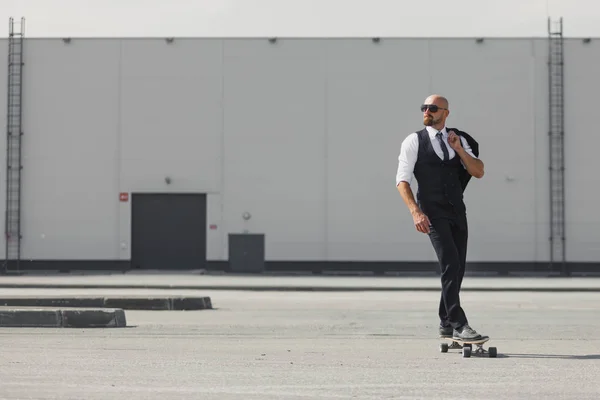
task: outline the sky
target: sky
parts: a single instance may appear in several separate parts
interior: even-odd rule
[[[0,36],[8,37],[8,17],[26,18],[25,37],[265,37],[269,36],[288,37],[363,37],[367,36],[396,37],[547,37],[548,16],[555,20],[563,17],[563,32],[566,37],[600,37],[600,0],[359,0],[0,0]]]

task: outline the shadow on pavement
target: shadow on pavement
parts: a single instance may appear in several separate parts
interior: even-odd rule
[[[600,360],[600,354],[580,355],[568,355],[546,354],[498,354],[496,358],[528,358],[551,359],[558,359],[581,360]]]

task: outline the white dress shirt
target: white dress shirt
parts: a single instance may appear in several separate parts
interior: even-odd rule
[[[406,137],[402,143],[400,153],[398,159],[398,167],[396,177],[396,186],[403,180],[411,185],[414,168],[418,156],[419,144],[418,134],[415,132]],[[428,125],[426,128],[434,150],[441,160],[443,160],[443,152],[436,135],[438,131]],[[449,158],[452,159],[456,156],[456,152],[451,147],[448,143],[448,133],[445,127],[441,130],[442,134],[442,139],[448,150]],[[473,153],[471,148],[465,138],[460,136],[463,149],[474,158],[478,158]]]

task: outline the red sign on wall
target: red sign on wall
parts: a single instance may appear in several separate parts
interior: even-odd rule
[[[119,197],[121,202],[127,202],[129,198],[129,194],[126,192],[122,192]]]

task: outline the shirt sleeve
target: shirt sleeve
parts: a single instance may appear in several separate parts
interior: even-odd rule
[[[477,159],[478,157],[475,156],[468,142],[464,137],[460,136],[461,141],[463,149],[472,157]]]
[[[396,186],[403,181],[411,184],[415,164],[417,159],[419,143],[417,134],[413,133],[405,138],[401,145],[400,153],[398,159],[398,166],[396,176]]]

